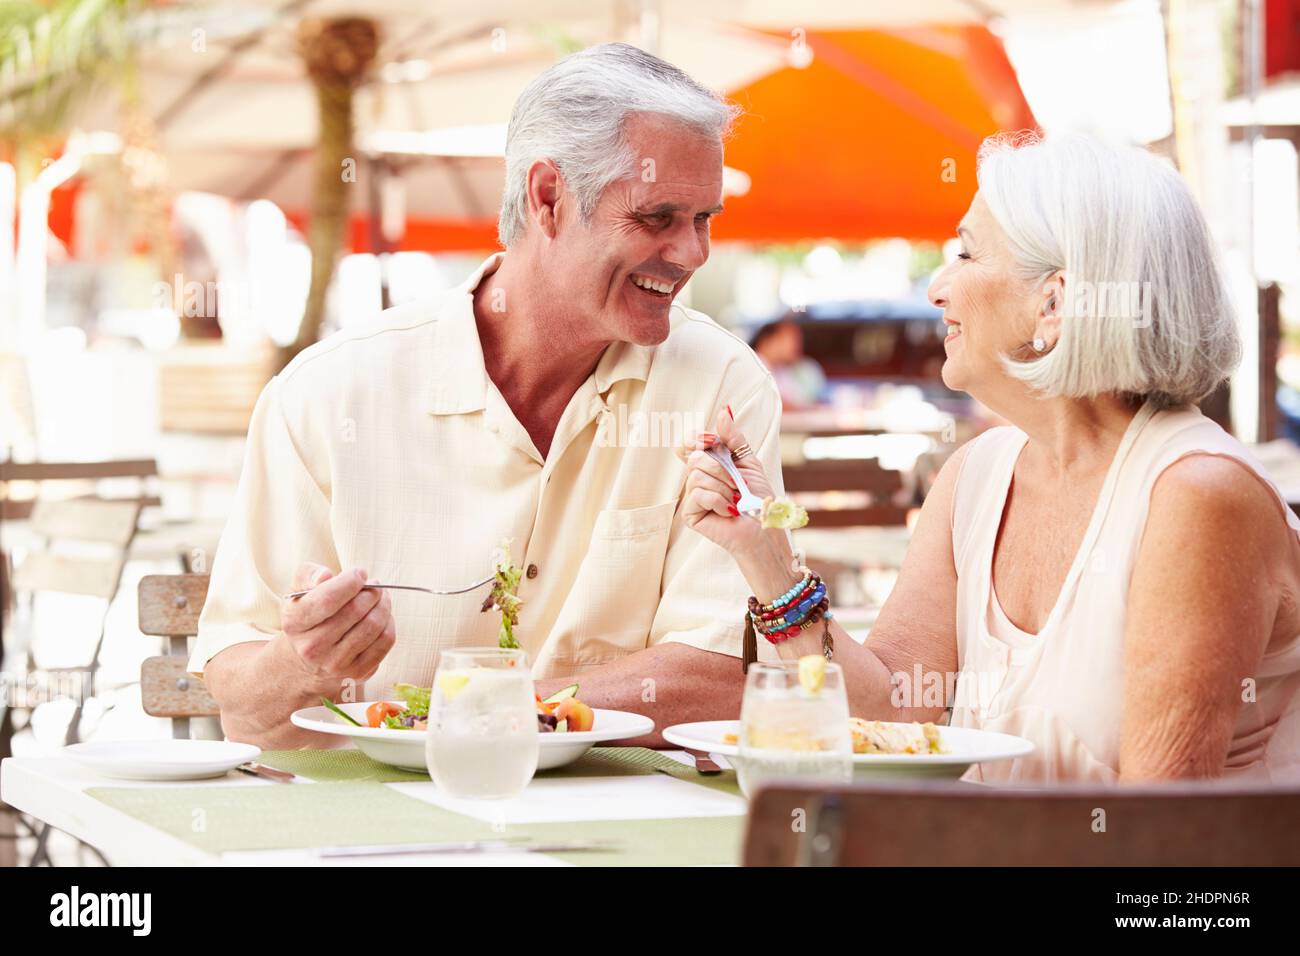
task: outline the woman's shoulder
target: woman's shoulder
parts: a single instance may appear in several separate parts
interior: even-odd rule
[[[1153,417],[1154,432],[1148,456],[1149,506],[1148,520],[1175,522],[1211,535],[1241,533],[1245,530],[1276,528],[1280,516],[1293,535],[1300,534],[1300,521],[1264,467],[1244,444],[1194,408],[1164,410]]]
[[[998,465],[1017,452],[1026,440],[1025,433],[1015,426],[1003,425],[988,428],[959,447],[949,459],[954,490],[964,487],[968,490],[994,476]]]

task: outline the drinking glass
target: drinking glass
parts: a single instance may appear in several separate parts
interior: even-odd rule
[[[501,799],[519,796],[532,777],[538,764],[539,742],[533,683],[525,652],[516,649],[472,648],[442,651],[436,671],[430,701],[425,759],[431,776],[439,789],[454,797]]]
[[[847,700],[841,668],[828,662],[820,686],[806,688],[801,682],[798,661],[771,664],[753,664],[748,671],[742,705],[738,756],[734,759],[740,788],[748,796],[765,783],[780,779],[821,780],[834,783],[849,782],[852,776],[852,747]]]

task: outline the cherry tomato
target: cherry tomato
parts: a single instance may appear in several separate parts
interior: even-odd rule
[[[367,709],[366,716],[368,725],[373,728],[381,727],[388,716],[394,716],[402,713],[402,708],[394,704],[381,701],[373,704]]]

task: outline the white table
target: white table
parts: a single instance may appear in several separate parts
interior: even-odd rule
[[[561,866],[565,862],[539,853],[420,854],[321,859],[310,850],[272,850],[211,853],[188,844],[84,793],[94,787],[247,787],[313,785],[310,781],[292,784],[275,783],[235,771],[218,779],[180,782],[124,781],[102,776],[84,769],[65,756],[6,758],[0,765],[0,800],[99,849],[113,865],[391,865],[488,865]],[[601,778],[536,779],[518,800],[483,806],[483,812],[507,813],[513,822],[593,820],[592,807],[600,806],[601,819],[656,819],[707,816],[743,816],[747,806],[742,799],[663,774]],[[403,794],[451,808],[431,782],[386,783]],[[662,752],[689,766],[690,758],[681,750]],[[593,800],[573,800],[572,793],[583,787]],[[607,799],[600,799],[592,787],[607,788]]]

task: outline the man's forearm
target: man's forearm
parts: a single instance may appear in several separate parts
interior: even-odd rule
[[[265,749],[287,749],[322,744],[321,735],[294,726],[289,719],[294,710],[318,704],[321,696],[337,697],[339,687],[320,687],[291,655],[297,656],[281,634],[267,641],[252,641],[231,646],[212,658],[204,672],[205,683],[220,707],[223,731],[230,740],[255,744]]]
[[[632,741],[637,745],[653,747],[667,746],[661,735],[662,729],[677,723],[707,720],[734,719],[739,715],[744,679],[739,658],[702,650],[685,644],[669,642],[654,646],[571,677],[545,679],[537,682],[537,692],[544,697],[575,682],[580,685],[579,698],[594,708],[630,711],[646,715],[655,721],[655,732]]]

